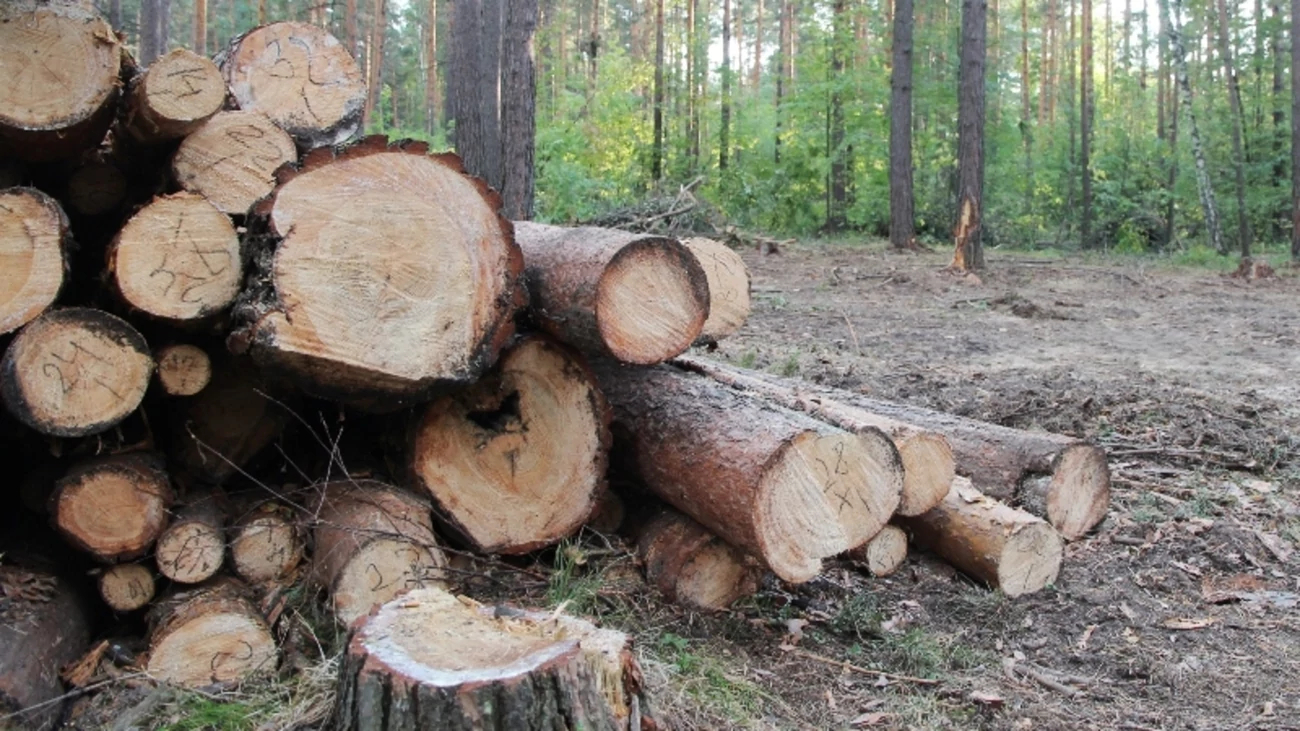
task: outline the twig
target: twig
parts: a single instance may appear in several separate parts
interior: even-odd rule
[[[854,344],[856,355],[861,356],[862,354],[861,346],[852,323],[847,314],[842,309],[840,313],[846,324]]]
[[[820,662],[829,665],[855,671],[862,674],[882,677],[886,679],[923,685],[940,685],[940,680],[922,678],[893,674],[852,664],[848,662],[834,659],[799,649],[792,649],[787,651],[804,658]]]
[[[1017,665],[1013,665],[1012,670],[1032,679],[1047,688],[1063,694],[1070,698],[1075,698],[1083,694],[1083,690],[1068,686],[1036,668]]]

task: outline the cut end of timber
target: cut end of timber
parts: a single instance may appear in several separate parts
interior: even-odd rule
[[[157,365],[157,377],[164,392],[171,396],[192,396],[201,392],[210,382],[212,375],[212,365],[211,360],[205,351],[196,346],[185,344],[164,346],[155,353]]]
[[[164,600],[152,609],[150,647],[145,669],[153,679],[192,688],[235,683],[256,675],[274,672],[278,658],[278,648],[264,619],[254,606],[240,595],[233,580],[222,580]]]
[[[904,486],[897,513],[904,516],[920,515],[939,504],[948,493],[955,474],[955,461],[948,441],[940,435],[924,432],[918,432],[895,441],[904,467]]]
[[[278,512],[263,511],[246,519],[235,529],[230,551],[233,568],[237,575],[251,583],[270,581],[286,575],[296,567],[302,558],[303,544],[296,524]]]
[[[1066,540],[1077,540],[1085,535],[1105,518],[1110,505],[1110,475],[1105,452],[1101,448],[1088,444],[1080,444],[1063,451],[1058,457],[1048,490],[1046,510],[1048,519]]]
[[[374,538],[357,550],[342,568],[332,588],[332,601],[335,615],[342,624],[349,625],[371,611],[374,606],[386,602],[408,590],[429,586],[441,587],[445,560],[440,551],[436,555],[430,549],[407,540],[391,538]]]
[[[762,573],[751,558],[718,538],[704,547],[682,567],[676,583],[676,596],[678,601],[701,608],[721,610],[727,608],[737,600],[755,593]]]
[[[700,264],[684,246],[671,239],[647,237],[628,245],[616,254],[601,277],[597,291],[596,314],[600,335],[613,356],[627,363],[647,365],[665,361],[685,351],[699,336],[709,313],[709,295],[707,279]]]
[[[109,458],[78,467],[57,483],[51,512],[56,526],[69,541],[102,561],[126,560],[144,555],[167,524],[172,495],[168,478],[162,471],[139,460],[128,458]]]
[[[907,537],[905,531],[895,525],[887,525],[865,544],[847,553],[849,559],[865,565],[872,576],[883,577],[893,574],[903,565],[907,556]]]
[[[45,194],[30,188],[0,189],[0,334],[13,331],[35,318],[54,302],[62,286],[64,275],[64,244],[68,229],[68,220],[58,203]]]
[[[205,122],[182,142],[173,159],[173,171],[178,182],[185,190],[201,194],[221,211],[232,216],[245,216],[253,203],[270,193],[275,187],[274,172],[283,164],[297,160],[297,150],[291,137],[277,126],[264,114],[254,111],[229,111],[218,113]]]
[[[997,585],[1008,597],[1015,597],[1036,592],[1056,582],[1063,556],[1063,542],[1058,532],[1045,522],[1023,524],[1012,527],[1003,547],[997,570]]]
[[[709,314],[699,337],[701,341],[718,341],[735,333],[745,324],[751,311],[750,277],[746,266],[739,254],[721,242],[705,238],[689,238],[682,241],[700,263],[706,275],[709,289]]]
[[[176,139],[188,135],[209,118],[222,110],[227,94],[226,83],[219,70],[212,61],[187,49],[177,49],[153,61],[133,92],[131,102],[133,116],[127,124],[133,135],[144,141]]]
[[[135,563],[119,564],[106,568],[100,576],[98,582],[99,591],[106,604],[116,611],[123,612],[131,612],[144,607],[153,599],[156,589],[155,579],[151,570],[142,564]]]
[[[170,526],[159,538],[155,550],[156,562],[161,573],[173,581],[189,584],[199,583],[213,577],[220,569],[224,560],[225,542],[220,528],[203,522],[189,521]]]

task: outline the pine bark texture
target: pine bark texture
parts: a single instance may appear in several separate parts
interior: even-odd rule
[[[537,0],[507,0],[501,54],[500,87],[500,117],[502,153],[502,180],[500,188],[503,202],[503,214],[511,220],[530,220],[533,215],[535,191],[535,164],[536,108],[536,74],[533,46],[539,13]]]
[[[962,0],[961,47],[958,124],[958,209],[954,237],[954,257],[951,268],[960,271],[979,270],[985,265],[982,243],[985,93],[986,24],[987,0]]]
[[[753,558],[723,541],[693,519],[675,510],[666,509],[658,515],[648,520],[638,529],[637,552],[644,564],[647,582],[654,586],[667,601],[708,610],[724,610],[737,600],[752,595],[757,591],[762,574],[761,567]]]
[[[63,711],[64,688],[59,676],[60,669],[80,657],[91,641],[91,628],[84,601],[70,581],[45,570],[5,565],[0,567],[0,717],[5,718],[4,724],[37,731],[49,731],[58,727]]]
[[[891,82],[890,123],[890,243],[897,250],[915,245],[912,140],[913,14],[913,0],[897,0],[894,12]]]

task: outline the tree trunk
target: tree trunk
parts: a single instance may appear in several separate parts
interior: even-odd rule
[[[668,368],[636,369],[605,362],[596,366],[597,377],[615,413],[615,466],[632,471],[650,490],[731,544],[761,558],[780,578],[792,582],[805,582],[820,573],[823,559],[863,544],[884,525],[899,503],[903,477],[898,451],[880,431],[851,434],[806,417],[756,401],[703,377]]]
[[[211,490],[192,490],[181,507],[176,510],[172,522],[158,537],[155,548],[155,560],[160,573],[171,581],[184,584],[197,584],[212,578],[222,567],[225,557],[225,510],[221,502],[224,497]]]
[[[1025,211],[1032,214],[1034,208],[1033,157],[1033,140],[1031,124],[1031,95],[1032,83],[1030,75],[1029,50],[1028,0],[1021,0],[1021,68],[1022,106],[1020,124],[1025,160]]]
[[[1300,0],[1291,0],[1291,20],[1290,24],[1291,52],[1291,69],[1292,111],[1291,132],[1292,206],[1291,256],[1292,261],[1300,261],[1300,42],[1295,41],[1300,38]]]
[[[591,227],[565,228],[520,222],[515,225],[516,239],[524,253],[532,315],[543,329],[562,340],[590,352],[612,356],[628,363],[649,364],[660,362],[680,354],[698,338],[709,313],[709,295],[706,273],[687,247],[672,239]]]
[[[133,612],[146,606],[155,598],[156,584],[152,569],[141,563],[122,563],[104,568],[98,579],[97,585],[100,595],[106,604],[116,612]]]
[[[520,341],[505,354],[495,370],[465,390],[430,403],[419,417],[408,458],[415,483],[433,498],[439,516],[481,553],[521,554],[552,544],[576,532],[591,514],[604,483],[609,444],[609,409],[583,359],[576,353],[543,337],[533,336]]]
[[[709,293],[709,313],[695,345],[715,344],[719,341],[734,334],[743,327],[751,311],[750,276],[747,267],[739,254],[723,243],[710,239],[696,237],[681,240],[699,262],[705,272]]]
[[[439,87],[440,82],[438,65],[437,10],[439,0],[428,0],[425,28],[425,132],[432,136],[439,127],[437,119],[442,103]]]
[[[764,15],[764,5],[763,0],[756,0],[754,43],[754,53],[752,63],[751,86],[755,91],[759,90],[763,57]]]
[[[761,569],[753,559],[716,536],[688,516],[671,509],[665,509],[656,516],[648,520],[638,529],[637,552],[645,567],[647,582],[658,590],[666,601],[707,610],[725,610],[738,600],[756,594],[762,575]]]
[[[221,579],[213,583],[175,593],[157,602],[149,614],[149,650],[145,668],[151,677],[159,681],[191,688],[237,683],[255,676],[268,676],[275,672],[279,652],[269,627],[256,606],[245,597],[246,588],[233,579]]]
[[[864,545],[847,552],[846,556],[849,560],[865,565],[872,576],[880,578],[893,574],[903,565],[907,557],[907,535],[901,528],[893,525],[887,525]]]
[[[359,37],[357,21],[357,0],[346,0],[344,23],[346,49],[351,56],[355,59],[359,57]]]
[[[1271,32],[1270,53],[1273,65],[1271,90],[1272,122],[1270,145],[1272,163],[1272,181],[1274,186],[1279,189],[1279,193],[1284,186],[1287,157],[1284,150],[1284,122],[1285,118],[1283,86],[1286,69],[1281,39],[1283,23],[1280,13],[1281,0],[1271,0]],[[1282,222],[1286,216],[1272,214],[1274,239],[1279,240],[1283,239]]]
[[[383,129],[382,114],[379,110],[383,87],[383,61],[384,47],[387,28],[386,0],[373,0],[370,36],[367,46],[369,61],[367,67],[368,77],[365,84],[366,93],[363,110],[363,126],[372,129]],[[376,118],[378,112],[380,119]]]
[[[292,136],[304,150],[341,144],[355,138],[363,126],[363,115],[368,113],[367,86],[354,59],[322,28],[302,22],[280,22],[257,28],[234,39],[216,59],[240,108],[245,111],[260,111]],[[370,83],[373,97],[377,100],[382,48],[375,46]],[[377,26],[383,28],[382,0],[376,0],[376,10],[381,13]],[[382,43],[382,34],[370,42]]]
[[[827,145],[827,157],[830,162],[825,230],[831,232],[844,231],[847,227],[847,218],[849,175],[849,149],[847,145],[842,94],[840,90],[845,72],[849,30],[847,7],[848,0],[834,0],[830,60],[830,91]]]
[[[293,139],[276,125],[263,113],[255,111],[225,111],[215,115],[182,141],[172,161],[172,173],[182,188],[201,195],[227,215],[241,217],[246,215],[253,203],[272,192],[275,186],[274,171],[284,164],[298,159]]]
[[[1167,136],[1167,109],[1176,115],[1176,105],[1167,105],[1166,99],[1171,95],[1169,60],[1170,53],[1169,40],[1169,20],[1165,5],[1169,0],[1156,0],[1160,5],[1158,50],[1157,119],[1157,138],[1164,141]]]
[[[732,18],[731,14],[732,0],[723,0],[722,50],[720,131],[719,142],[719,170],[725,170],[728,166],[730,139],[731,107],[731,90],[732,86],[730,49],[731,41],[731,26]]]
[[[1082,0],[1081,17],[1080,102],[1080,170],[1082,190],[1081,247],[1087,249],[1093,246],[1091,227],[1093,214],[1092,201],[1091,139],[1093,116],[1093,58],[1092,7],[1091,0]]]
[[[500,113],[504,179],[502,184],[503,214],[511,220],[528,220],[532,218],[534,203],[534,172],[536,76],[532,48],[538,16],[537,0],[512,0],[507,2],[502,51]]]
[[[1237,205],[1238,238],[1242,261],[1249,263],[1251,254],[1251,231],[1249,226],[1246,205],[1245,153],[1243,143],[1244,129],[1244,112],[1229,30],[1226,0],[1217,0],[1217,10],[1219,25],[1220,55],[1222,60],[1229,93],[1230,109],[1232,120],[1232,138]]]
[[[304,554],[305,542],[298,518],[290,508],[281,503],[266,501],[247,508],[234,522],[229,531],[231,568],[240,578],[256,586],[276,581],[289,575],[299,564]]]
[[[84,602],[72,582],[43,570],[33,570],[11,565],[0,565],[0,715],[6,725],[37,731],[50,731],[60,726],[64,703],[64,687],[60,680],[60,669],[79,658],[91,641],[91,629]]]
[[[309,155],[295,171],[281,171],[278,190],[259,205],[256,226],[265,226],[269,244],[277,240],[272,271],[260,270],[257,290],[235,314],[241,325],[231,336],[234,351],[247,350],[261,366],[289,374],[304,391],[372,410],[389,410],[420,401],[445,382],[472,382],[492,364],[513,330],[513,317],[523,298],[521,252],[511,239],[509,224],[498,215],[499,199],[479,181],[465,175],[454,155],[429,156],[424,143],[389,144],[380,136],[349,148]],[[365,241],[365,246],[337,248],[347,241]]]
[[[146,554],[167,525],[169,508],[174,500],[170,482],[160,459],[141,452],[93,459],[76,465],[56,484],[50,503],[53,523],[62,536],[72,545],[102,562],[110,563],[138,558]]]
[[[159,23],[158,16],[161,10],[162,0],[140,0],[139,13],[138,43],[136,57],[137,63],[146,68],[158,57],[164,53],[159,38]]]
[[[226,82],[216,64],[206,58],[186,49],[176,49],[155,61],[143,75],[134,80],[127,97],[126,127],[135,140],[144,143],[158,143],[181,138],[190,134],[221,110],[226,100]]]
[[[12,332],[38,317],[54,302],[63,286],[67,255],[73,246],[68,217],[58,202],[36,189],[16,187],[0,190],[0,241],[5,241],[4,265],[6,272],[0,279],[0,334]]]
[[[896,250],[915,246],[912,141],[913,12],[913,0],[897,0],[894,16],[891,82],[890,123],[890,170],[889,174],[890,196],[890,243]]]
[[[207,23],[208,5],[207,0],[195,0],[194,5],[194,29],[192,47],[193,52],[200,56],[207,56]]]
[[[494,189],[501,190],[504,183],[504,168],[499,96],[501,92],[502,0],[465,0],[453,4],[452,65],[449,82],[455,148],[470,173],[482,178]]]
[[[655,0],[655,46],[653,132],[651,178],[657,187],[662,181],[663,176],[664,140],[665,132],[664,128],[663,109],[665,100],[664,77],[664,0]]]
[[[174,344],[157,349],[154,354],[156,365],[156,374],[161,388],[166,395],[184,397],[193,396],[199,393],[210,383],[212,375],[212,362],[206,352],[200,348],[189,344]]]
[[[959,92],[958,133],[958,218],[954,232],[954,256],[951,268],[961,271],[981,270],[984,265],[982,241],[982,195],[984,146],[986,25],[987,0],[962,0],[962,35]]]
[[[779,30],[779,46],[778,69],[776,79],[776,98],[774,148],[774,162],[780,163],[781,159],[782,132],[785,114],[783,110],[784,97],[788,92],[788,84],[787,69],[789,65],[792,51],[793,19],[793,0],[783,0],[781,14]]]

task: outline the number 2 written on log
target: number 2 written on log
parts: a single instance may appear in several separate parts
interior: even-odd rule
[[[97,385],[120,401],[126,398],[104,380],[114,369],[113,365],[106,359],[74,340],[68,340],[69,349],[62,354],[51,348],[48,352],[49,359],[43,362],[41,372],[48,378],[57,380],[63,396],[71,396],[76,391],[87,392],[90,388],[87,382]],[[99,373],[95,371],[107,371],[107,373]]]

